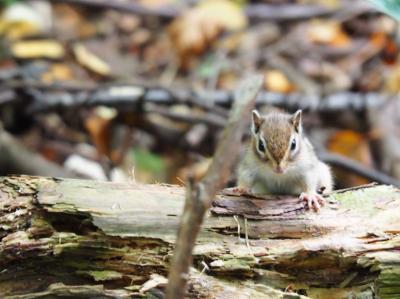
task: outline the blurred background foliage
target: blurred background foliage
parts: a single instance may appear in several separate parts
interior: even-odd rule
[[[299,0],[231,1],[227,0],[183,1],[161,0],[122,1],[80,0],[58,1],[29,1],[3,0],[0,21],[0,114],[3,127],[0,140],[0,174],[17,173],[69,176],[149,183],[162,182],[181,184],[189,174],[199,179],[207,169],[231,104],[232,92],[240,79],[254,72],[265,74],[265,82],[257,107],[262,111],[304,109],[304,126],[319,154],[334,165],[338,187],[348,187],[369,182],[373,178],[385,175],[396,181],[400,176],[398,148],[400,144],[398,94],[400,90],[399,25],[393,17],[399,17],[399,1],[370,1],[387,15],[378,11],[368,1],[338,0]],[[18,160],[21,155],[33,155],[27,162]],[[333,157],[323,155],[328,153],[340,154]],[[236,181],[233,172],[230,185]]]

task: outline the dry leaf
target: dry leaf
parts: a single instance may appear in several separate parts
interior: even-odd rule
[[[382,56],[383,61],[388,65],[396,65],[400,48],[398,44],[397,40],[396,40],[392,38],[387,38],[383,47]]]
[[[234,90],[238,83],[238,75],[233,72],[224,71],[219,74],[217,85],[217,88],[227,90]]]
[[[33,40],[31,41],[19,41],[14,43],[11,47],[11,51],[15,58],[23,59],[46,58],[53,59],[60,59],[64,57],[65,53],[63,46],[59,42],[52,40]]]
[[[341,25],[337,21],[331,20],[315,20],[310,22],[308,26],[307,35],[310,41],[314,43],[323,44],[332,46],[337,47],[345,47],[349,45],[351,41],[349,37],[342,29]]]
[[[58,82],[65,81],[69,81],[74,79],[73,73],[71,69],[68,65],[60,63],[56,63],[51,66],[49,70],[42,74],[41,79],[43,82],[48,83]]]
[[[168,279],[158,274],[151,274],[150,277],[150,279],[143,284],[141,289],[140,290],[141,293],[147,292],[149,290],[156,287],[161,286],[166,286],[167,282],[168,284]]]
[[[368,167],[372,167],[372,158],[367,138],[363,135],[357,132],[352,131],[348,130],[343,130],[336,133],[329,139],[328,143],[328,147],[331,152],[337,153],[357,161],[364,165]],[[344,186],[354,186],[368,183],[369,181],[363,178],[345,171],[338,170],[334,172],[337,174],[336,179]]]
[[[130,14],[122,14],[121,16],[120,14],[117,24],[118,28],[122,31],[126,33],[128,33],[133,32],[136,28],[137,30],[141,22],[141,19],[137,16]]]
[[[9,39],[14,40],[39,34],[40,33],[46,33],[50,30],[52,21],[51,7],[50,4],[44,1],[39,2],[25,3],[20,2],[16,2],[8,6],[4,9],[0,19],[0,35],[3,35]]]
[[[206,158],[199,161],[188,166],[186,166],[180,169],[178,173],[178,178],[182,180],[186,180],[189,176],[190,177],[196,180],[200,180],[203,178],[211,164],[212,160],[211,158]],[[179,183],[175,181],[174,181],[174,183]]]
[[[383,89],[392,94],[395,94],[400,92],[400,64],[398,64],[392,68],[389,73],[385,78],[385,88]]]
[[[78,62],[90,70],[100,75],[105,76],[110,76],[111,74],[111,69],[108,64],[98,57],[86,49],[86,47],[81,44],[75,44],[73,48],[74,53]]]
[[[291,83],[284,73],[278,70],[270,70],[265,73],[265,87],[268,91],[282,93],[289,93],[294,91],[295,90],[295,86]]]
[[[140,46],[146,43],[150,40],[151,36],[151,32],[147,29],[143,28],[141,28],[137,30],[132,34],[131,39],[132,44],[136,46]]]
[[[237,30],[242,29],[247,25],[247,20],[243,12],[238,5],[231,1],[225,0],[208,0],[202,2],[195,7],[189,10],[173,22],[169,28],[169,32],[172,42],[175,47],[184,68],[188,67],[192,63],[194,58],[205,51],[216,39],[219,33],[224,30]]]
[[[24,37],[27,37],[32,36],[39,33],[40,31],[38,27],[36,25],[29,22],[25,22],[13,21],[11,22],[3,20],[0,20],[0,35],[6,37],[11,40],[15,40],[20,39]]]
[[[103,106],[101,106],[95,109],[94,113],[90,114],[85,120],[85,126],[89,133],[92,141],[100,155],[110,156],[111,127],[112,121],[116,114],[116,110]]]
[[[67,39],[86,38],[91,37],[96,34],[98,28],[95,25],[93,21],[89,20],[83,15],[81,11],[78,7],[65,4],[57,4],[53,4],[54,15],[54,19],[57,20],[53,25],[53,29],[57,34],[57,36],[60,36],[64,39],[69,40]]]

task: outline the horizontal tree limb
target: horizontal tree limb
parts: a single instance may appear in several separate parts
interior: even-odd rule
[[[383,184],[392,185],[400,188],[400,181],[395,178],[375,169],[367,167],[356,161],[339,154],[323,152],[318,153],[318,157],[325,162],[332,166],[336,166],[356,174],[365,178],[369,180],[377,182]]]
[[[32,99],[32,103],[28,111],[32,112],[42,112],[51,111],[55,109],[63,109],[74,108],[82,106],[90,106],[103,105],[113,107],[122,107],[125,109],[135,109],[135,105],[141,105],[145,103],[154,103],[166,105],[181,104],[185,104],[194,105],[212,110],[213,106],[205,103],[204,98],[206,98],[212,103],[217,106],[230,107],[234,101],[232,92],[219,90],[199,94],[189,90],[177,90],[173,91],[165,88],[146,88],[142,86],[134,85],[116,85],[103,88],[95,88],[88,90],[84,87],[78,92],[61,92],[69,88],[58,85],[50,86],[43,84],[35,84],[29,93]],[[324,96],[320,95],[307,95],[295,93],[285,94],[261,91],[256,98],[256,105],[272,105],[289,110],[301,109],[305,110],[323,112],[338,112],[347,110],[356,111],[363,111],[368,108],[380,107],[384,105],[389,101],[398,99],[398,95],[372,93],[339,92]],[[18,84],[19,88],[24,84]],[[73,89],[79,89],[76,85]],[[52,89],[58,92],[51,92]]]
[[[76,178],[79,176],[70,171],[69,171],[58,165],[47,160],[38,154],[33,152],[26,148],[11,135],[6,132],[0,125],[0,166],[3,172],[10,173],[19,173],[37,175]]]

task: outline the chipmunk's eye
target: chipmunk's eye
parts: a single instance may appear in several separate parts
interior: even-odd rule
[[[290,147],[291,151],[294,151],[296,148],[296,139],[293,139],[291,143],[291,149]]]
[[[265,152],[265,147],[264,142],[260,139],[258,142],[258,150],[261,152]]]

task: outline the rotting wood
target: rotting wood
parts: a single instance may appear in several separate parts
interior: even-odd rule
[[[314,298],[400,298],[400,192],[394,187],[378,185],[334,194],[327,199],[328,203],[319,214],[306,211],[296,198],[235,196],[228,190],[217,196],[210,213],[205,220],[194,251],[195,269],[190,273],[188,298],[226,298],[241,295],[245,298],[301,298],[295,293],[282,293],[286,289]],[[72,297],[80,295],[106,298],[147,296],[160,292],[158,288],[140,294],[143,285],[155,272],[166,277],[184,198],[184,188],[167,185],[137,185],[67,179],[58,179],[22,176],[0,178],[0,292],[2,298],[35,298],[59,294]],[[249,247],[245,244],[244,216],[247,220]],[[233,216],[239,221],[241,238],[237,237],[238,226]],[[205,263],[208,268],[202,275]]]

